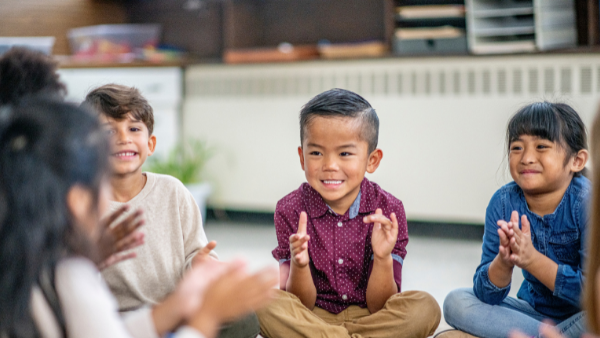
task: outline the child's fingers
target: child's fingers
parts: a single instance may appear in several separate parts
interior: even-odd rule
[[[309,241],[310,237],[308,236],[304,236],[300,238],[291,243],[291,248],[294,249],[298,248],[304,245]]]
[[[302,238],[306,237],[305,236],[297,234],[294,234],[290,236],[290,244],[292,244],[296,242]]]
[[[507,237],[511,235],[510,230],[510,223],[504,222],[500,223],[499,224],[499,229],[503,231],[506,235]]]
[[[509,338],[529,338],[528,336],[517,330],[510,332]]]
[[[510,248],[513,253],[519,253],[520,251],[520,247],[518,243],[517,242],[513,236],[510,241]]]
[[[395,213],[391,213],[390,216],[392,222],[392,226],[394,229],[398,229],[399,227],[397,218]]]
[[[272,270],[264,270],[242,279],[240,284],[244,286],[243,298],[241,301],[243,305],[242,307],[242,311],[255,310],[259,308],[270,300],[270,291],[277,282],[277,274],[274,274]]]
[[[305,235],[307,232],[307,215],[305,212],[301,212],[299,221],[297,234],[300,235]]]
[[[501,258],[506,259],[508,259],[510,255],[509,256],[509,252],[507,248],[503,246],[500,246],[499,249],[499,253]]]
[[[529,234],[530,232],[530,223],[526,215],[522,215],[521,220],[522,227],[521,232]]]
[[[503,230],[499,228],[497,231],[499,236],[500,244],[502,246],[506,246],[509,244],[509,240],[507,235],[506,234]]]
[[[122,215],[129,209],[129,205],[123,205],[118,209],[114,212],[101,221],[102,222],[104,226],[108,227],[117,219]]]
[[[559,332],[552,324],[545,321],[545,322],[540,325],[539,330],[540,335],[544,337],[545,338],[565,338]]]
[[[111,229],[114,236],[117,239],[123,238],[144,224],[144,220],[139,217],[143,214],[142,210],[136,210],[135,212],[128,216],[123,220],[116,225]]]
[[[127,218],[131,221],[129,221],[124,224],[124,229],[125,233],[129,233],[133,231],[138,228],[145,223],[145,219],[141,218],[144,212],[140,209]]]
[[[129,252],[131,253],[123,254],[114,254],[112,255],[101,263],[99,264],[98,269],[101,270],[116,264],[123,261],[137,257],[135,252]]]
[[[362,222],[367,223],[377,223],[386,224],[390,226],[391,228],[392,223],[388,218],[381,214],[371,214],[373,215],[365,216]]]
[[[143,244],[144,242],[144,234],[140,232],[136,232],[131,234],[117,242],[115,246],[115,253],[121,252],[127,250],[137,247]]]
[[[514,233],[514,236],[521,236],[522,234],[522,232],[520,228],[519,227],[519,223],[517,222],[513,223],[512,224],[512,229]]]
[[[213,240],[214,241],[211,241],[199,251],[206,255],[208,254],[217,247],[217,242]]]
[[[195,257],[196,258],[197,258],[200,260],[202,260],[209,256],[210,252],[217,246],[217,242],[215,241],[211,241],[205,246],[200,249],[197,253]]]
[[[510,222],[515,223],[517,223],[518,225],[519,219],[519,215],[517,211],[516,210],[511,213],[511,217]]]

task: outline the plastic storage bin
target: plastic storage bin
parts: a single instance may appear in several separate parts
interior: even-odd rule
[[[90,58],[104,57],[108,60],[122,58],[127,55],[134,57],[136,52],[146,49],[153,49],[158,45],[161,29],[160,25],[156,24],[121,24],[119,25],[105,25],[91,26],[72,29],[68,32],[68,36],[72,52],[75,57]]]
[[[55,37],[0,37],[0,56],[6,52],[13,47],[23,47],[34,50],[42,52],[50,56],[55,41]]]
[[[412,39],[406,40],[394,39],[393,46],[394,53],[398,55],[419,55],[434,54],[438,55],[449,54],[468,54],[467,41],[465,36],[461,37],[453,38],[429,39]]]

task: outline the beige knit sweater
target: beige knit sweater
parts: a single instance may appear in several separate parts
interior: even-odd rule
[[[138,257],[117,264],[102,271],[102,275],[118,302],[120,311],[131,311],[145,305],[158,303],[168,294],[174,290],[185,269],[191,265],[191,261],[197,251],[208,243],[202,224],[200,211],[191,194],[179,180],[170,176],[151,173],[146,173],[147,181],[141,192],[126,204],[130,205],[130,213],[140,208],[144,211],[145,225],[140,228],[145,235],[143,246],[134,249]],[[110,214],[124,204],[112,201],[110,207]],[[210,253],[216,258],[216,253]]]

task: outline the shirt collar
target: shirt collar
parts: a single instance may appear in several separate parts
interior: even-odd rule
[[[358,215],[359,211],[361,196],[362,191],[359,191],[359,193],[356,198],[352,205],[350,207],[348,212],[349,216],[349,219],[353,219],[354,218]],[[327,206],[332,213],[335,213],[328,204]]]
[[[360,205],[361,197],[362,192],[360,190],[359,193],[356,198],[352,205],[350,206],[349,211],[349,218],[351,219],[355,218],[358,214]]]

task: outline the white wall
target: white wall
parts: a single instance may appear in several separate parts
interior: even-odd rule
[[[186,95],[183,110],[184,132],[186,136],[205,139],[218,148],[218,153],[209,165],[209,176],[215,185],[215,193],[210,200],[213,206],[231,209],[273,211],[277,200],[298,187],[304,180],[296,150],[299,144],[298,114],[301,106],[317,93],[337,86],[356,91],[369,100],[378,113],[381,122],[379,147],[384,151],[383,162],[375,174],[367,176],[403,201],[409,219],[483,223],[487,204],[493,192],[509,180],[504,161],[504,136],[508,118],[522,105],[542,99],[557,100],[569,103],[580,113],[588,125],[596,109],[600,92],[600,58],[596,55],[566,55],[539,55],[500,57],[399,58],[378,60],[328,62],[324,61],[289,64],[251,65],[205,65],[189,67],[185,75]]]

